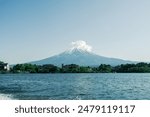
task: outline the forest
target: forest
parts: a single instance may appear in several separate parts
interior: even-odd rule
[[[122,64],[117,66],[113,66],[104,64],[102,64],[98,66],[81,66],[74,64],[64,65],[63,63],[61,67],[56,66],[52,64],[39,65],[27,64],[17,64],[12,67],[11,67],[9,71],[5,71],[0,69],[1,73],[150,73],[150,63],[146,63],[142,62],[141,63],[133,64]]]

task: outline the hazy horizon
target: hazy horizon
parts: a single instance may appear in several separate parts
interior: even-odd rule
[[[0,0],[0,60],[7,62],[10,64],[23,63],[43,59],[60,53],[70,48],[70,44],[79,40],[85,41],[89,46],[83,48],[89,50],[97,54],[102,56],[127,60],[135,61],[150,62],[150,57],[149,53],[150,49],[149,43],[150,43],[149,35],[150,29],[150,6],[150,1],[144,0],[130,0],[122,1],[116,0],[112,1],[110,0],[106,1],[94,0],[93,1],[89,0],[47,0]]]

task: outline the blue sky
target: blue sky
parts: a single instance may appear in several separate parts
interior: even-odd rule
[[[126,60],[149,61],[150,63],[150,1],[148,0],[93,0],[0,0],[0,59],[11,64],[25,62],[42,59],[59,53],[69,48],[71,42],[79,40],[87,41],[87,44],[92,46],[94,52],[100,55],[110,57],[121,58]]]

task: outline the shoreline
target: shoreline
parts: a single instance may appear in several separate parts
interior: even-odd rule
[[[0,100],[14,100],[11,94],[4,94],[0,93]]]

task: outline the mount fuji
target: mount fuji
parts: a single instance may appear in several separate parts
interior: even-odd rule
[[[124,59],[110,58],[102,56],[100,56],[92,52],[91,51],[91,46],[87,45],[86,42],[82,41],[72,42],[73,47],[70,49],[64,52],[54,56],[44,59],[38,61],[30,62],[30,63],[39,65],[48,64],[53,64],[57,66],[61,66],[63,64],[76,64],[82,66],[97,66],[101,64],[108,64],[114,66],[122,64],[132,63],[136,63],[137,62],[122,60]]]

